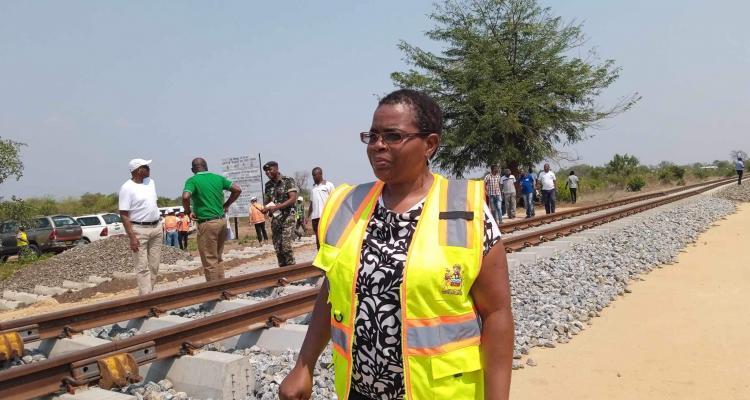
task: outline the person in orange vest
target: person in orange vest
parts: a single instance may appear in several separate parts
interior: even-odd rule
[[[441,109],[432,98],[416,90],[400,89],[382,98],[374,113],[369,131],[360,132],[376,181],[357,185],[341,185],[332,193],[325,206],[319,224],[321,247],[312,264],[325,272],[326,277],[320,288],[305,338],[295,365],[278,388],[281,400],[310,399],[315,366],[320,355],[331,341],[335,391],[340,400],[397,399],[508,400],[514,344],[514,328],[506,253],[498,227],[485,201],[483,181],[451,180],[430,171],[430,159],[439,150],[443,125]]]
[[[186,215],[182,209],[178,214],[178,240],[179,246],[181,250],[188,250],[188,241],[191,221],[190,217]]]
[[[251,200],[249,218],[250,223],[254,226],[256,231],[256,235],[260,245],[262,245],[264,240],[267,242],[268,240],[268,236],[265,227],[265,217],[263,213],[263,205],[258,204],[257,197],[252,197]]]
[[[167,214],[164,218],[163,227],[165,235],[165,244],[174,247],[178,247],[178,220],[173,209],[169,209]]]

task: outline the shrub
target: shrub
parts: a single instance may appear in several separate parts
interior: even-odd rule
[[[669,170],[670,174],[678,181],[683,181],[686,171],[687,170],[683,167],[675,165],[670,165]]]
[[[626,186],[626,190],[629,191],[633,192],[640,191],[646,184],[644,178],[639,175],[638,175],[631,177],[627,182]]]
[[[567,176],[564,181],[560,179],[559,178],[556,182],[556,197],[557,201],[570,201],[571,199],[570,193],[568,189],[565,188],[565,183],[567,179]]]
[[[710,174],[709,175],[709,170],[701,168],[702,167],[694,167],[692,171],[693,174],[696,178],[703,179],[707,178]]]

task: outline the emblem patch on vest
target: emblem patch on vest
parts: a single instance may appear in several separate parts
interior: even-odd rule
[[[463,280],[461,268],[461,265],[456,264],[451,268],[445,267],[444,286],[442,292],[443,294],[454,295],[462,295],[462,288]]]

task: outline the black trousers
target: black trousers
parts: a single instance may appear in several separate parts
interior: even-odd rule
[[[569,191],[570,189],[571,200],[573,204],[575,204],[577,200],[577,188],[570,188]]]
[[[738,178],[738,185],[741,185],[741,183],[743,175],[744,170],[737,170]]]
[[[312,226],[312,228],[315,234],[316,240],[317,249],[321,248],[320,247],[320,244],[318,236],[318,230],[319,218],[317,218],[311,220]]]
[[[265,227],[265,222],[260,222],[262,223],[258,223],[254,224],[256,231],[256,236],[260,243],[264,241],[268,241],[268,236]]]
[[[181,250],[187,250],[188,248],[188,242],[189,232],[185,231],[179,231],[178,234],[178,243]]]
[[[556,197],[556,189],[549,190],[542,190],[542,202],[545,208],[546,214],[555,213]]]

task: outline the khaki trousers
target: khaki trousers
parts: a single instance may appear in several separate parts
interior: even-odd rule
[[[226,228],[226,220],[223,218],[209,221],[198,224],[197,237],[198,248],[205,275],[206,281],[210,281],[224,278],[224,269],[221,264],[224,244],[227,236]]]
[[[132,225],[134,233],[139,243],[139,250],[136,252],[132,252],[134,268],[139,294],[142,295],[152,292],[156,283],[162,247],[162,228],[161,223],[154,226]]]

